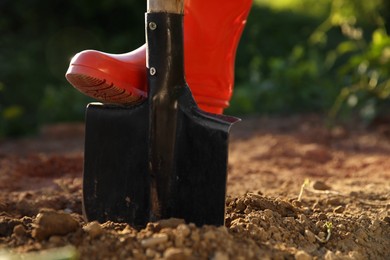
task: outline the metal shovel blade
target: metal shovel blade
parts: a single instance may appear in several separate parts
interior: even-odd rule
[[[132,108],[120,106],[97,104],[88,104],[86,116],[85,155],[84,164],[83,187],[83,211],[89,221],[96,220],[102,223],[106,221],[124,222],[137,226],[144,226],[149,220],[154,220],[152,216],[151,180],[148,168],[149,157],[148,153],[149,135],[148,115],[149,101]],[[177,141],[175,149],[174,173],[171,177],[169,187],[160,182],[160,190],[169,195],[164,201],[159,201],[160,209],[163,214],[158,218],[181,218],[199,225],[223,225],[224,221],[229,131],[230,125],[238,120],[232,117],[211,115],[194,108],[182,107],[177,115],[178,121]],[[179,103],[189,104],[186,99],[193,98],[185,95]]]
[[[149,203],[148,158],[148,122],[144,119],[148,118],[148,108],[146,104],[131,108],[121,106],[107,105],[96,103],[92,103],[87,106],[86,115],[86,127],[84,157],[83,196],[83,211],[89,221],[96,220],[103,224],[105,221],[124,222],[137,226],[144,226],[148,220]]]

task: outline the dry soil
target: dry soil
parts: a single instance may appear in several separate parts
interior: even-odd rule
[[[318,116],[298,116],[287,118],[249,118],[233,128],[231,139],[226,206],[226,225],[222,227],[206,226],[200,228],[179,219],[171,219],[149,224],[139,231],[124,223],[86,223],[81,213],[83,153],[83,124],[61,124],[43,128],[39,136],[16,140],[4,140],[0,142],[0,259],[213,259],[217,260],[246,259],[390,259],[390,127],[388,123],[367,127],[356,125],[325,127],[325,121]]]

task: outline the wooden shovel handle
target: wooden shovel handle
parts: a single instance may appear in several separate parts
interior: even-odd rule
[[[150,13],[162,12],[171,13],[183,14],[184,4],[184,0],[148,0],[147,3],[147,12]]]

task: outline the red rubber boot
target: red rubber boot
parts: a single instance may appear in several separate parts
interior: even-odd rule
[[[202,110],[213,113],[221,113],[229,104],[233,89],[234,77],[234,64],[237,46],[243,30],[253,0],[233,0],[229,1],[215,0],[204,1],[200,0],[185,0],[184,37],[185,50],[184,52],[186,79],[199,106]],[[134,51],[123,54],[109,54],[92,50],[88,50],[77,54],[72,60],[66,75],[67,80],[77,89],[87,95],[103,102],[123,104],[132,104],[147,98],[146,73],[145,64],[146,46],[144,45]]]
[[[206,1],[198,0],[186,0],[185,16],[184,21],[185,26],[184,33],[185,46],[184,50],[186,79],[197,102],[203,110],[215,113],[222,113],[224,108],[228,107],[230,98],[232,94],[234,81],[234,65],[237,46],[246,22],[249,11],[252,4],[252,0],[231,0],[227,1],[217,0]]]
[[[124,54],[109,54],[93,50],[89,50],[83,51],[75,55],[72,59],[66,75],[67,80],[77,89],[81,92],[100,101],[104,102],[122,104],[132,104],[147,98],[146,75],[145,44],[134,51]]]

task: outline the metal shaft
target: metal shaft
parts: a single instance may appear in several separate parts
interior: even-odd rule
[[[177,177],[177,173],[175,167],[176,156],[177,128],[179,108],[178,100],[186,84],[184,77],[183,40],[183,18],[181,14],[161,13],[148,13],[146,16],[146,24],[148,52],[147,51],[149,73],[148,77],[149,89],[149,169],[151,180],[151,219],[157,219],[170,217],[171,210],[174,206],[174,200],[173,195],[176,189],[175,185]]]

